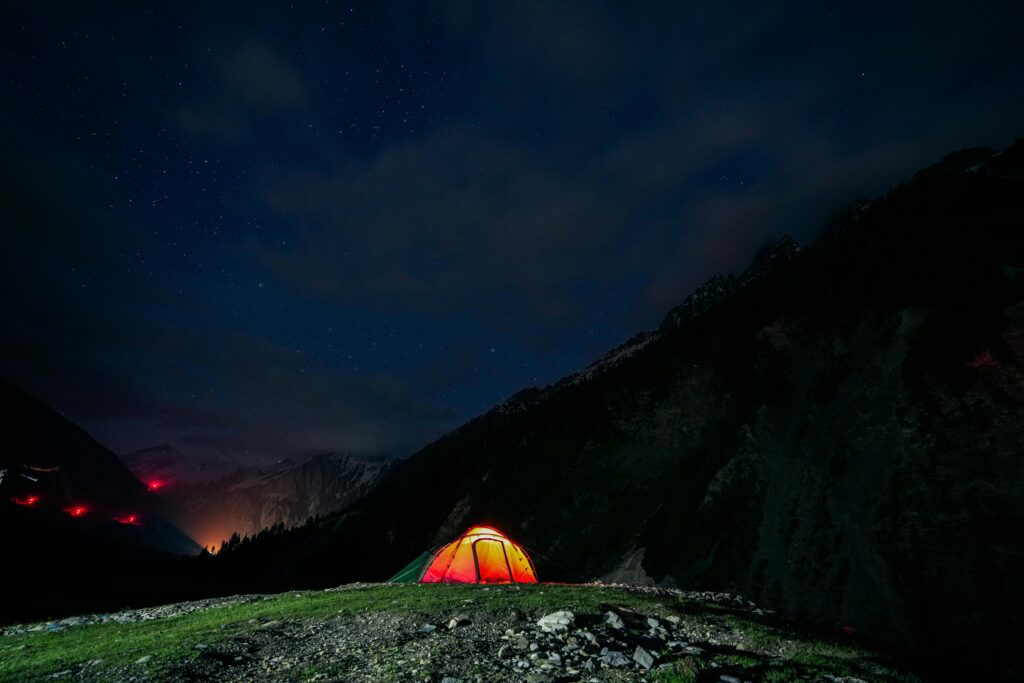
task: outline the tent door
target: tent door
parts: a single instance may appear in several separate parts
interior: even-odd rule
[[[482,583],[498,583],[515,582],[505,547],[503,542],[491,539],[481,539],[473,542],[472,549],[477,575],[477,580]]]

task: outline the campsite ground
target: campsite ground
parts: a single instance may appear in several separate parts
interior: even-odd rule
[[[239,596],[6,628],[0,643],[0,680],[107,680],[436,681],[702,681],[914,681],[919,680],[879,651],[850,635],[793,626],[734,596],[618,586],[563,586],[379,585],[357,584],[327,590]],[[540,618],[563,609],[573,613],[563,629],[549,634],[537,625]]]

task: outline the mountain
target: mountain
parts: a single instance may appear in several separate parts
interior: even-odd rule
[[[225,479],[246,468],[233,456],[223,451],[214,451],[200,456],[186,457],[171,445],[165,444],[139,450],[124,457],[123,461],[140,480],[148,484],[155,483],[157,487],[170,486],[193,486],[209,484]]]
[[[165,514],[206,547],[216,547],[236,533],[241,536],[254,535],[262,529],[279,525],[293,527],[315,517],[340,510],[358,501],[369,492],[391,463],[389,459],[340,453],[318,454],[299,464],[286,459],[267,466],[247,466],[225,452],[218,452],[205,456],[185,456],[171,445],[161,445],[137,451],[124,457],[124,461],[139,479],[155,488]]]
[[[299,525],[311,517],[317,517],[343,509],[357,502],[369,493],[393,462],[384,458],[366,458],[344,453],[325,453],[313,457],[303,463],[268,473],[258,479],[229,487],[224,500],[225,507],[233,511],[232,522],[240,534],[251,534],[261,529],[279,524],[288,527]]]
[[[323,585],[385,578],[419,553],[475,523],[494,524],[532,548],[542,579],[576,581],[597,577],[739,593],[790,616],[836,624],[932,653],[942,651],[944,666],[962,665],[1013,676],[1024,675],[1018,642],[1024,596],[1024,348],[1024,142],[999,152],[984,149],[951,155],[884,196],[836,214],[813,244],[800,249],[788,238],[765,247],[743,274],[715,278],[670,312],[659,329],[640,334],[586,369],[548,387],[527,389],[400,462],[357,506],[286,534],[268,536],[217,557],[216,570],[265,585]]]
[[[92,608],[109,600],[112,593],[122,597],[142,594],[152,587],[138,577],[181,556],[197,553],[201,549],[163,516],[153,496],[112,453],[50,407],[0,379],[0,399],[5,408],[1,419],[4,448],[0,453],[0,527],[5,531],[0,542],[4,555],[4,573],[7,584],[18,589],[6,592],[0,611],[0,621],[54,611]]]

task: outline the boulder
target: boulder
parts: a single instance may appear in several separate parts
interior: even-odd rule
[[[539,619],[537,623],[541,630],[550,633],[556,633],[570,630],[575,620],[575,616],[573,612],[565,610],[561,610],[544,616]]]

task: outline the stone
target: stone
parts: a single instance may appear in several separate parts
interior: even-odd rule
[[[458,614],[453,616],[448,623],[447,628],[451,630],[463,625],[469,624],[470,620],[467,615],[463,614]]]
[[[741,679],[734,676],[728,675],[721,675],[719,679],[720,683],[742,683]]]
[[[556,633],[564,631],[568,631],[575,621],[575,616],[573,612],[565,610],[561,610],[544,616],[539,619],[537,623],[541,630],[550,633]]]
[[[152,655],[147,655],[137,659],[134,663],[137,664],[145,664],[149,662],[152,658]]]
[[[417,632],[427,634],[431,633],[435,631],[437,627],[432,624],[425,624],[418,629],[417,628]]]
[[[652,618],[648,618],[646,621],[648,625],[651,629],[658,629],[660,626],[660,622],[656,619]]]
[[[633,656],[633,660],[646,669],[650,669],[654,663],[654,659],[653,655],[646,651],[643,647],[637,646]]]
[[[514,647],[521,650],[526,649],[530,646],[529,640],[523,635],[519,635],[514,638],[512,643]]]
[[[675,615],[672,615],[665,617],[666,620],[674,625],[677,625],[681,622],[681,618]]]
[[[599,658],[609,666],[614,667],[620,667],[627,666],[630,661],[622,652],[610,650]]]
[[[440,683],[464,683],[463,679],[449,676],[445,676]]]
[[[624,629],[625,625],[622,619],[615,612],[609,611],[604,615],[604,623],[614,629],[620,630]]]

